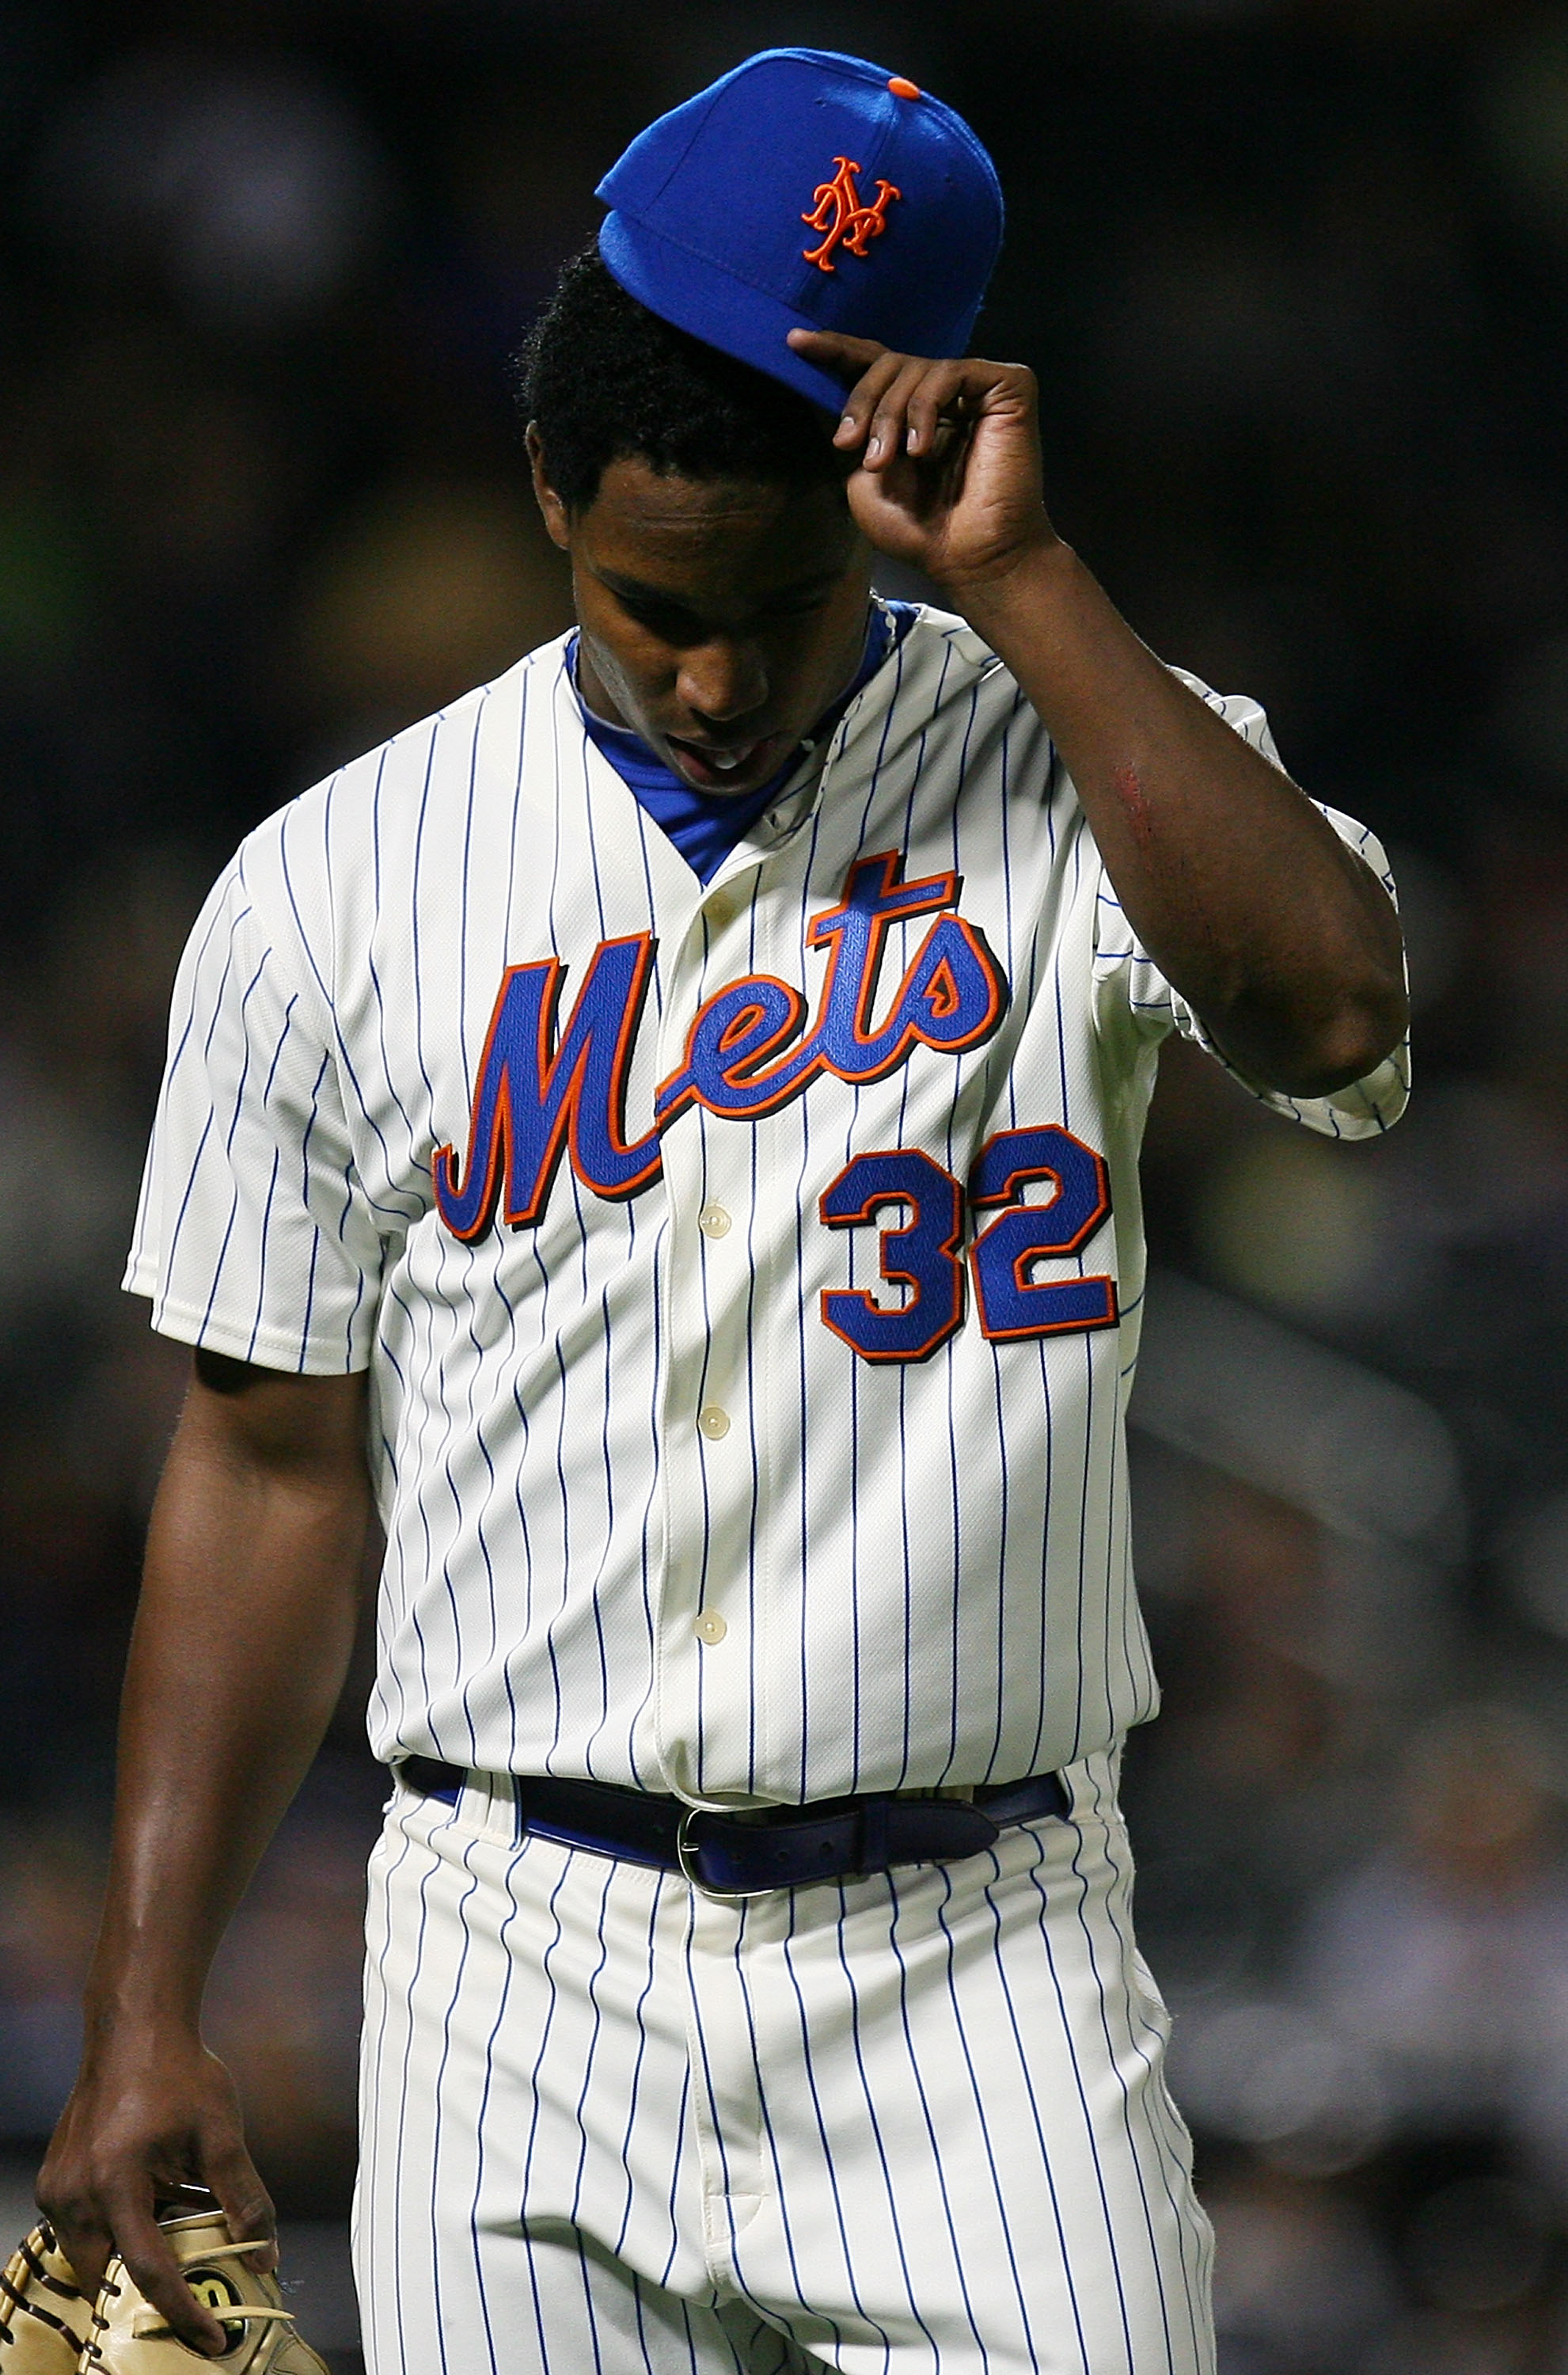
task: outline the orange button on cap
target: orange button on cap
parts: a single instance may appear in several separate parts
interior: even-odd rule
[[[896,76],[889,79],[888,87],[890,92],[902,99],[916,100],[922,96],[919,87],[905,77]]]

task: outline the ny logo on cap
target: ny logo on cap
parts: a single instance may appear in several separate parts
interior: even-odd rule
[[[838,169],[835,178],[816,187],[813,208],[800,217],[810,227],[828,233],[819,247],[803,252],[805,258],[825,272],[833,272],[832,253],[841,244],[851,254],[865,257],[868,240],[884,232],[887,206],[902,195],[897,187],[878,177],[877,200],[871,206],[863,205],[855,178],[861,167],[855,161],[840,156],[834,160]]]

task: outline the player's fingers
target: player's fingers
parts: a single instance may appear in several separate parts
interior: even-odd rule
[[[248,2264],[260,2273],[274,2273],[277,2264],[276,2213],[271,2200],[247,2152],[239,2145],[227,2151],[207,2154],[205,2164],[206,2183],[223,2211],[234,2241],[256,2239],[258,2250],[248,2257]]]
[[[959,425],[964,389],[961,366],[952,362],[936,362],[926,367],[911,392],[905,407],[904,450],[914,457],[928,457],[941,450],[945,431],[949,433]]]
[[[886,350],[880,342],[840,333],[796,328],[786,334],[789,347],[823,369],[838,373],[849,382],[861,374]]]
[[[41,2180],[38,2192],[39,2207],[70,2265],[79,2291],[89,2301],[96,2296],[115,2245],[109,2227],[86,2205],[54,2195]]]
[[[125,2199],[106,2202],[116,2244],[126,2272],[149,2304],[162,2316],[174,2334],[188,2346],[206,2355],[219,2356],[229,2348],[232,2338],[192,2293],[182,2275],[175,2255],[157,2225],[150,2203]]]
[[[908,359],[890,351],[881,351],[847,395],[833,442],[843,452],[851,453],[867,444],[871,424],[887,391],[904,366]]]
[[[863,458],[866,467],[874,470],[883,468],[905,449],[908,406],[933,366],[919,359],[902,358],[901,367],[882,390],[869,419]]]

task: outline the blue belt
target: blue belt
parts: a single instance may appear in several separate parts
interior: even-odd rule
[[[747,1896],[808,1883],[878,1873],[897,1865],[957,1861],[989,1848],[1006,1826],[1071,1814],[1071,1797],[1059,1773],[1043,1773],[1009,1783],[978,1786],[969,1799],[868,1794],[730,1814],[689,1807],[673,1797],[599,1782],[548,1777],[513,1776],[520,1839],[532,1834],[597,1854],[682,1873],[708,1896]],[[415,1755],[398,1765],[400,1777],[418,1791],[454,1803],[468,1777],[464,1769]]]

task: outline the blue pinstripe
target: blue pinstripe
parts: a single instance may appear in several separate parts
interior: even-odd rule
[[[385,2016],[373,2031],[368,2019],[361,2042],[361,2100],[380,2103],[385,2100],[384,2075]],[[360,2178],[360,2189],[368,2186],[372,2192],[380,2186],[385,2137],[382,2125],[363,2126]],[[373,1905],[367,1914],[367,1999],[371,1982],[383,1968],[386,1941],[375,1936]],[[392,1878],[412,1852],[411,1843],[403,1840],[399,1846]],[[356,2192],[355,2219],[357,2228],[362,2192]]]
[[[540,2112],[539,2076],[556,2009],[556,1993],[550,1972],[550,1957],[561,1943],[563,1928],[556,1907],[568,1875],[564,1869],[550,1897],[548,1911],[556,1922],[555,1934],[539,1956],[539,1967],[549,1987],[549,2003],[529,2083],[530,2125],[523,2168],[523,2205],[526,2204],[530,2169],[538,2137]],[[529,2282],[539,2338],[541,2361],[548,2363],[548,2346],[543,2317],[536,2257],[530,2253],[528,2263]]]
[[[823,2149],[823,2161],[844,2263],[847,2289],[855,2309],[880,2337],[890,2362],[891,2344],[885,2327],[867,2311],[855,2275],[854,2254],[845,2218],[841,2182],[834,2162],[813,2061],[811,2033],[785,1940],[783,1961],[796,1993],[802,2057],[806,2066],[813,2120]],[[798,2296],[803,2306],[836,2327],[836,2322],[813,2299],[802,2279],[794,2238],[790,2235],[787,2194],[782,2178],[779,2145],[758,2060],[755,2023],[750,2026],[753,2065],[758,2068],[760,2097],[779,2192],[780,2214]],[[886,2160],[878,2135],[878,2155],[885,2173]],[[737,1964],[740,1971],[740,1938],[737,1939]],[[740,1973],[742,1989],[745,1992],[744,1972]]]
[[[597,1931],[598,1962],[587,1979],[586,1995],[593,2013],[593,2026],[587,2050],[583,2059],[583,2076],[576,2105],[576,2117],[581,2137],[576,2180],[573,2187],[571,2215],[574,2225],[579,2222],[586,2207],[584,2192],[584,2177],[587,2160],[588,2131],[584,2115],[593,2076],[594,2062],[602,2026],[602,2014],[596,1992],[597,1983],[608,1960],[608,1945],[605,1927],[605,1912],[614,1872],[607,1860],[603,1879],[603,1891],[599,1905]]]
[[[639,2091],[648,2043],[646,2015],[654,1983],[654,1921],[657,1907],[656,1890],[650,1902],[647,1935],[647,1957],[646,1977],[636,2003],[634,2017],[639,2038],[628,2104],[626,2123],[621,2141],[622,2157],[629,2159],[638,2109]],[[629,2183],[619,2230],[613,2239],[612,2249],[619,2257],[625,2246],[631,2210],[631,2194]]]
[[[441,2025],[442,2043],[435,2076],[435,2095],[439,2105],[452,2050],[453,2025],[462,1995],[464,1975],[468,1957],[471,1937],[467,1915],[468,1906],[478,1886],[477,1877],[471,1876],[470,1890],[459,1900],[456,1910],[464,1939],[448,2003]],[[442,2264],[439,2251],[432,2263],[432,2298],[435,2327],[443,2374],[448,2365],[444,2321],[442,2306]],[[432,2176],[437,2191],[441,2188],[440,2143],[439,2131],[432,2163]]]
[[[1121,1952],[1124,1967],[1131,1967],[1133,1944],[1130,1932],[1122,1922],[1114,1897],[1107,1898],[1107,1918]],[[1167,2202],[1173,2208],[1176,2208],[1176,2195],[1172,2185],[1172,2171],[1169,2149],[1160,2150],[1161,2139],[1156,2135],[1152,2140],[1158,2153],[1161,2175]],[[1147,2046],[1133,2037],[1129,2016],[1128,2031],[1130,2042],[1149,2073],[1151,2081],[1156,2075],[1153,2059]],[[1190,2337],[1196,2348],[1196,2328],[1192,2323],[1192,2306],[1189,2287],[1187,2301]],[[1127,2133],[1136,2165],[1138,2154],[1129,2114],[1127,2121]],[[1117,1869],[1114,1856],[1110,1859],[1113,1871],[1130,1886],[1130,1869],[1124,1876]],[[1094,1952],[1091,1932],[1085,1923],[1085,1937],[1091,1957]],[[1107,2046],[1111,2046],[1108,2012],[1103,2025]],[[1169,2312],[1161,2291],[1161,2302],[1167,2317],[1167,2334],[1169,2331]],[[1149,2229],[1152,2244],[1153,2227],[1149,2221]],[[1096,1812],[1103,1811],[1097,1802]],[[1101,2003],[1105,2003],[1103,1989]],[[1140,2168],[1139,2180],[1141,2189],[1142,2176]]]
[[[1058,2255],[1069,2300],[1080,2364],[1089,2375],[1087,2339],[1055,2180],[1052,2168],[1052,2153],[1045,2121],[1030,2074],[1029,2062],[1008,1979],[1007,1959],[1002,1951],[1003,1918],[995,1892],[1002,1877],[997,1857],[988,1856],[994,1876],[984,1891],[994,1920],[994,1952],[998,1982],[1008,2013],[1010,2032],[1045,2184],[1051,2203]]]
[[[1008,2220],[1005,2197],[984,2111],[984,2093],[980,2085],[976,2064],[965,2027],[954,1971],[956,1944],[947,1918],[951,1891],[950,1884],[946,1896],[937,1908],[937,1918],[948,1944],[947,1985],[977,2121],[983,2138],[987,2172],[1021,2328],[1033,2352],[1032,2323],[1013,2239]]]
[[[1154,2226],[1149,2207],[1145,2173],[1131,2121],[1126,2084],[1121,2081],[1125,2127],[1143,2215],[1143,2221],[1156,2271],[1156,2286],[1168,2352],[1170,2348],[1170,2316],[1164,2286],[1159,2275]],[[1089,1889],[1084,1882],[1079,1909],[1087,1952],[1099,1991],[1100,2023],[1112,2067],[1115,2067],[1105,1985],[1100,1971],[1092,1931],[1083,1914]],[[1114,1923],[1114,1912],[1108,1897],[1107,1916]],[[1077,1876],[1079,1865],[1075,1856],[1074,1870]]]
[[[483,2197],[485,2142],[492,2087],[496,2045],[506,2018],[514,1966],[509,1955],[506,1961],[493,2020],[486,2035],[482,2086],[475,2124],[475,2183],[466,2215],[467,2233],[471,2244],[476,2296],[478,2301],[489,2366],[499,2375],[500,2363],[491,2312],[485,2286],[479,2242],[480,2203]],[[513,1927],[520,1918],[520,1905],[513,1897],[497,1932],[502,1947],[507,1945]]]
[[[1097,2143],[1082,2076],[1079,2048],[1066,2018],[1066,2009],[1055,1956],[1043,1920],[1042,1938],[1053,1984],[1063,2016],[1063,2033],[1066,2038],[1084,2132],[1090,2141],[1099,2197],[1115,2275],[1121,2325],[1128,2366],[1134,2364],[1130,2313],[1123,2283],[1102,2158]],[[1045,1890],[1036,1876],[1034,1884],[1042,1898],[1043,1915],[1044,1910]]]
[[[889,1942],[900,1969],[900,2008],[904,2048],[925,2132],[946,2231],[952,2251],[964,2321],[973,2340],[981,2367],[988,2367],[992,2360],[975,2309],[948,2179],[942,2141],[931,2114],[925,2080],[910,2025],[908,1973],[898,1933],[896,1897],[890,1907]],[[995,2273],[990,2265],[974,2266],[974,2272],[990,2283]],[[935,2364],[939,2367],[941,2356],[933,2337]],[[845,1962],[852,1991],[855,1985],[853,1972]],[[901,2259],[905,2256],[901,2238]]]
[[[418,1982],[428,1919],[428,1885],[430,1873],[420,1885],[419,1919],[415,1936],[413,1974],[409,1981],[407,2034],[397,2091],[397,2111],[395,2130],[394,2158],[398,2164],[398,2177],[401,2181],[401,2167],[414,2039],[412,2011],[414,1991]],[[400,2333],[404,2330],[406,2320],[403,2293],[404,2267],[400,2254],[393,2273],[393,2296],[397,2313],[396,2322]]]

